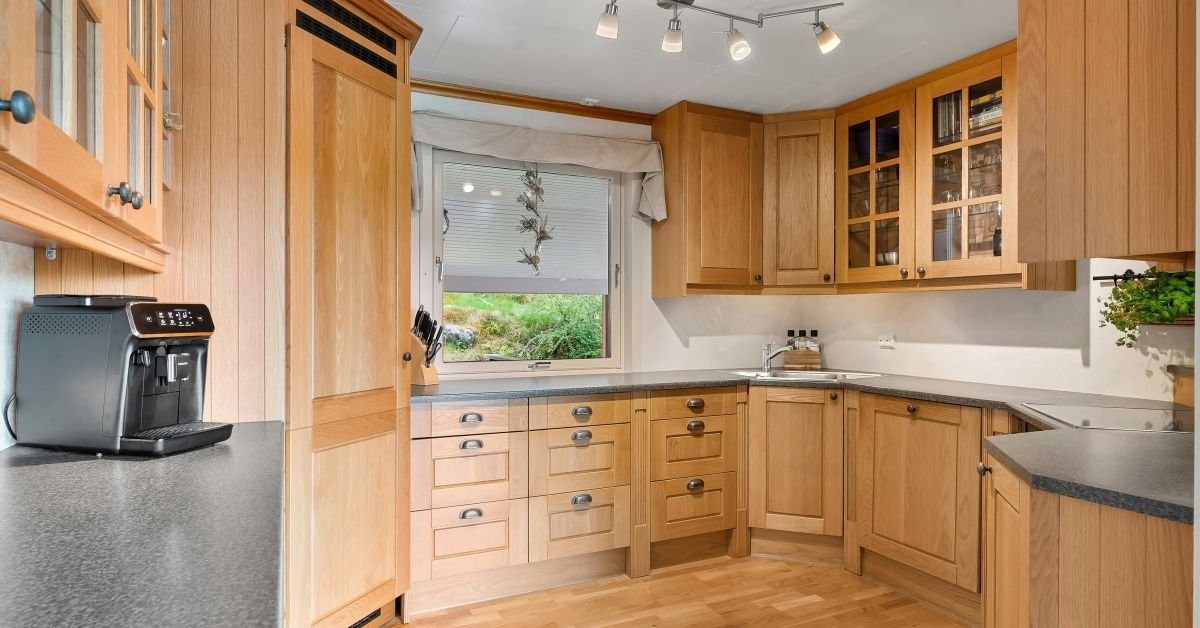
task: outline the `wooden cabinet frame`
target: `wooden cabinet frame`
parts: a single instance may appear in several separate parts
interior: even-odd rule
[[[834,118],[831,111],[826,117],[808,120],[769,121],[764,125],[763,282],[766,287],[821,285],[832,286],[835,278],[835,177]]]

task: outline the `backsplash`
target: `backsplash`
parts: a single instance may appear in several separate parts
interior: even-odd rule
[[[15,366],[17,345],[17,329],[20,311],[32,302],[34,292],[33,281],[33,254],[29,247],[0,242],[0,405],[12,395],[15,387]],[[0,450],[14,444],[7,431],[0,427]]]

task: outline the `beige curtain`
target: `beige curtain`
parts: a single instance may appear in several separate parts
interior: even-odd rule
[[[638,214],[653,220],[666,219],[666,209],[661,149],[657,142],[640,140],[618,139],[544,131],[521,127],[463,119],[428,111],[419,111],[412,114],[412,129],[414,170],[413,185],[414,207],[421,207],[420,200],[423,193],[420,182],[417,144],[428,144],[434,148],[520,161],[577,165],[604,170],[642,175],[639,198],[636,204]]]

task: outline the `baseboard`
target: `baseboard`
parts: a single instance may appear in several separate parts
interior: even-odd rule
[[[956,618],[975,626],[982,625],[982,594],[968,591],[950,583],[868,550],[862,550],[862,576],[872,579],[923,602]]]
[[[843,537],[754,528],[751,532],[751,555],[798,561],[814,564],[842,567],[843,563]]]
[[[622,548],[588,554],[507,567],[413,583],[404,600],[405,616],[411,617],[446,609],[615,576],[625,577],[626,551]]]
[[[732,530],[725,530],[676,539],[652,543],[650,549],[650,567],[651,571],[686,563],[720,557],[728,556],[730,549],[730,543]]]

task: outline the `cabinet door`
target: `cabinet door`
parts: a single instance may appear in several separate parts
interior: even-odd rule
[[[834,248],[835,235],[834,223],[834,118],[765,124],[763,239],[763,283],[768,286],[792,286],[833,284],[835,271]]]
[[[982,414],[981,409],[872,395],[861,395],[859,419],[857,510],[861,546],[974,592],[980,591],[980,515],[981,481],[976,469],[981,455]]]
[[[1026,522],[1028,504],[1024,504],[1023,497],[1028,500],[1029,490],[1011,473],[988,455],[987,463],[992,469],[985,479],[985,517],[984,624],[986,628],[1029,628],[1029,601],[1027,596],[1029,575],[1029,541]]]
[[[843,283],[893,281],[914,279],[913,225],[914,93],[908,92],[839,116],[837,120],[837,146],[841,147],[838,163],[837,215],[838,219],[838,282]]]
[[[833,390],[751,387],[750,392],[749,425],[749,514],[751,527],[807,533],[841,536],[843,527],[843,449],[842,445],[843,425],[841,391]]]
[[[0,99],[12,99],[15,91],[23,91],[32,98],[36,112],[30,122],[20,123],[13,112],[0,112],[0,159],[95,212],[104,206],[104,138],[114,132],[105,126],[113,111],[105,96],[115,46],[108,45],[118,33],[118,21],[112,6],[100,0],[19,0],[0,3],[0,38],[5,54],[0,56]]]
[[[105,167],[106,178],[114,187],[124,183],[141,201],[125,202],[118,193],[107,198],[106,209],[135,231],[150,240],[161,241],[162,231],[161,206],[162,118],[158,108],[161,80],[160,68],[162,33],[160,19],[161,7],[156,0],[121,0],[122,10],[117,40],[120,44],[114,77],[110,80],[110,101],[116,113],[115,124],[106,138],[108,160]]]
[[[1016,104],[1013,92],[1016,84],[1016,57],[1014,53],[917,89],[916,230],[917,278],[944,278],[1021,272],[1016,259]]]
[[[287,77],[288,129],[287,288],[288,308],[288,451],[286,615],[289,626],[350,625],[407,590],[409,563],[409,377],[404,356],[409,334],[400,332],[408,319],[408,92],[402,64],[370,63],[320,38],[292,25],[288,32]],[[348,46],[351,38],[333,36],[341,24],[332,20],[313,25],[314,17],[304,27]]]
[[[689,149],[686,153],[688,230],[688,283],[740,286],[751,286],[761,284],[762,262],[762,170],[763,124],[759,122],[688,111],[686,122]]]

